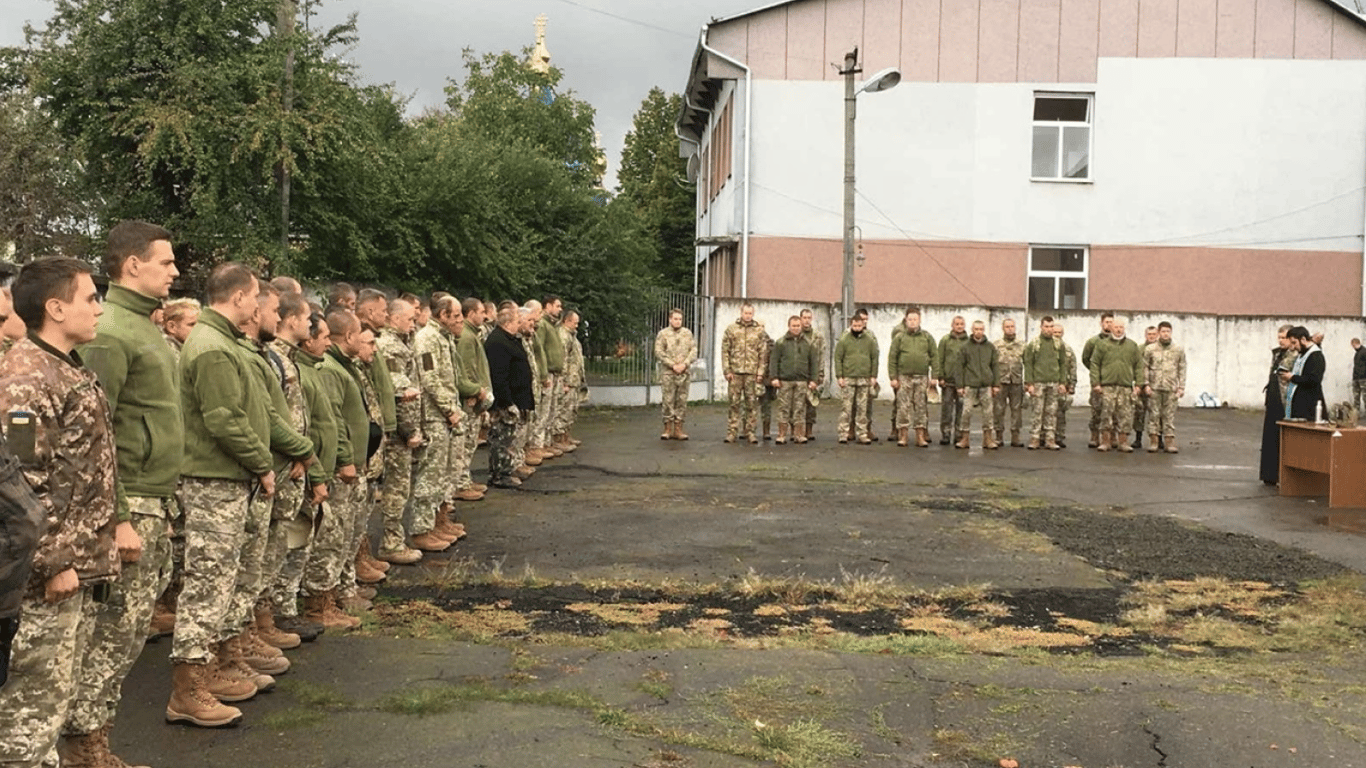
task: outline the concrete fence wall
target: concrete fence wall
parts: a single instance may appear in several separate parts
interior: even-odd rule
[[[1172,323],[1175,342],[1185,347],[1187,354],[1187,388],[1180,406],[1192,408],[1203,393],[1234,407],[1261,407],[1264,401],[1262,390],[1269,369],[1271,348],[1275,345],[1276,330],[1281,324],[1304,325],[1313,333],[1323,332],[1326,362],[1325,393],[1330,403],[1349,399],[1352,353],[1349,339],[1366,337],[1366,325],[1360,318],[1244,316],[1138,312],[1116,314],[1127,321],[1129,336],[1141,344],[1145,327],[1167,320]],[[1042,313],[1026,313],[1020,309],[922,305],[922,327],[939,338],[949,331],[953,317],[962,314],[970,326],[975,319],[988,322],[988,339],[1001,337],[1000,322],[1014,318],[1021,338],[1034,339]],[[753,300],[756,317],[775,339],[786,332],[786,319],[806,307],[814,310],[816,327],[828,340],[826,366],[829,396],[839,394],[829,376],[834,343],[843,329],[837,305]],[[886,371],[886,352],[893,327],[901,321],[906,305],[864,305],[869,314],[868,328],[876,335],[882,354],[879,379],[882,384],[881,400],[892,398]],[[715,372],[712,397],[724,400],[728,395],[720,354],[723,331],[740,315],[741,299],[717,299],[712,368]],[[1066,328],[1064,339],[1079,355],[1087,339],[1099,332],[1101,310],[1051,314]],[[1089,373],[1079,369],[1079,388],[1089,385]]]

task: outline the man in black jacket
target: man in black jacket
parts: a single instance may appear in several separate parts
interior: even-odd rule
[[[498,311],[497,326],[491,331],[485,345],[494,402],[490,415],[489,441],[490,485],[494,487],[511,488],[519,486],[522,481],[512,473],[516,466],[512,449],[522,416],[534,409],[533,379],[529,359],[518,335],[519,325],[518,308],[509,306]]]
[[[1326,367],[1324,355],[1305,327],[1297,325],[1286,334],[1298,347],[1300,352],[1292,371],[1281,372],[1281,379],[1286,382],[1287,417],[1311,420],[1316,419],[1316,405],[1323,401],[1322,381]]]
[[[1366,413],[1366,348],[1358,338],[1354,338],[1350,341],[1354,351],[1352,374],[1352,403],[1357,408],[1359,417]]]

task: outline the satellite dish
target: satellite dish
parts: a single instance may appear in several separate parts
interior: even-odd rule
[[[696,183],[700,169],[700,158],[696,152],[688,157],[686,168],[687,179],[689,183]]]

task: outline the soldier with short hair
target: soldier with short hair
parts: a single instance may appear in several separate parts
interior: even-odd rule
[[[56,765],[58,736],[72,711],[78,685],[104,690],[109,677],[85,663],[101,613],[120,570],[120,559],[136,562],[142,550],[135,528],[116,504],[117,459],[110,404],[96,374],[85,367],[76,348],[95,339],[102,308],[88,265],[75,259],[58,257],[37,260],[23,267],[13,286],[14,309],[31,331],[0,359],[0,406],[6,443],[19,461],[23,476],[34,492],[45,516],[20,605],[20,616],[8,666],[8,681],[0,692],[0,764],[25,766]],[[93,733],[74,733],[63,751],[113,760],[106,747],[98,755],[96,744],[107,718],[103,697],[91,702],[98,723]]]
[[[1186,354],[1182,347],[1173,343],[1171,322],[1163,320],[1157,327],[1158,340],[1144,348],[1144,360],[1146,384],[1143,390],[1150,396],[1151,408],[1148,417],[1149,446],[1147,452],[1157,452],[1160,440],[1167,453],[1177,453],[1174,422],[1179,398],[1184,395],[1186,376]]]
[[[942,366],[934,338],[920,327],[921,317],[919,308],[912,307],[907,309],[898,333],[894,333],[888,356],[887,371],[895,397],[894,408],[897,446],[907,447],[910,429],[915,429],[915,443],[917,447],[929,447],[928,420],[928,393],[936,387],[932,373],[940,373]]]
[[[477,501],[483,499],[488,486],[472,481],[471,464],[478,445],[481,418],[491,403],[488,363],[478,332],[482,326],[483,302],[477,298],[469,297],[462,302],[463,321],[455,337],[459,379],[457,386],[465,424],[461,437],[453,446],[453,457],[456,469],[454,501]]]
[[[1149,391],[1146,387],[1139,395],[1134,398],[1134,417],[1133,428],[1134,436],[1131,446],[1135,449],[1141,448],[1143,434],[1147,431],[1146,426],[1150,418],[1151,396]],[[1145,330],[1144,341],[1139,345],[1140,353],[1146,354],[1147,349],[1158,342],[1159,330],[1157,326],[1148,326]]]
[[[1366,415],[1366,349],[1359,338],[1352,338],[1351,345],[1354,350],[1352,372],[1352,401],[1358,412],[1359,418]]]
[[[1077,356],[1074,350],[1063,340],[1065,329],[1062,323],[1054,322],[1054,338],[1061,344],[1064,356],[1064,371],[1063,386],[1059,390],[1056,425],[1056,435],[1055,440],[1059,448],[1066,449],[1067,417],[1070,409],[1073,405],[1077,382]]]
[[[858,444],[872,444],[867,403],[876,380],[879,352],[876,337],[866,329],[867,316],[865,312],[859,311],[854,313],[849,329],[836,344],[834,352],[834,373],[841,392],[841,413],[837,430],[839,444],[848,443],[852,424]]]
[[[340,308],[353,312],[357,307],[358,295],[356,289],[350,284],[343,282],[337,282],[330,286],[327,293],[328,304],[325,309],[325,314],[330,314],[333,309]]]
[[[1041,321],[1039,335],[1025,346],[1021,358],[1024,374],[1024,385],[1032,406],[1030,440],[1027,446],[1028,450],[1036,450],[1041,447],[1051,450],[1058,450],[1057,427],[1059,401],[1066,396],[1066,355],[1062,343],[1054,337],[1055,329],[1054,318],[1046,315]]]
[[[1110,312],[1103,312],[1100,319],[1101,331],[1097,336],[1088,338],[1083,348],[1080,360],[1082,368],[1090,370],[1092,354],[1099,342],[1110,338],[1112,321],[1115,316]],[[1090,397],[1090,406],[1091,410],[1089,423],[1090,435],[1088,447],[1093,448],[1098,447],[1100,427],[1102,418],[1103,398],[1093,379]]]
[[[946,366],[957,386],[963,409],[958,440],[955,444],[956,448],[964,449],[969,448],[972,412],[980,406],[983,422],[983,449],[995,449],[999,447],[995,439],[993,400],[998,393],[1000,376],[997,348],[986,339],[984,321],[973,321],[971,334],[961,347],[952,365]]]
[[[565,364],[562,376],[562,385],[559,390],[561,399],[556,408],[556,433],[558,437],[556,444],[566,450],[572,450],[582,443],[574,438],[571,431],[576,420],[582,392],[586,389],[583,352],[581,343],[576,334],[581,316],[577,310],[566,309],[559,326],[565,350]],[[687,439],[680,431],[680,439]]]
[[[814,316],[811,309],[803,308],[799,313],[802,323],[802,335],[811,345],[817,364],[818,370],[815,389],[808,389],[807,400],[805,435],[810,440],[815,440],[815,426],[821,393],[825,383],[826,338],[813,327]]]
[[[686,440],[687,436],[683,433],[691,376],[691,367],[697,357],[697,347],[692,331],[683,325],[684,316],[681,308],[670,309],[668,325],[657,333],[654,348],[655,357],[660,366],[659,377],[662,393],[661,403],[663,428],[660,438],[666,440],[671,439]]]
[[[463,438],[466,427],[458,388],[459,368],[455,329],[463,329],[464,319],[460,304],[453,296],[445,295],[433,300],[431,308],[433,321],[417,333],[414,343],[414,355],[421,370],[423,423],[422,430],[426,443],[419,456],[418,475],[413,487],[412,546],[425,552],[439,552],[449,548],[463,533],[463,527],[452,523],[448,517],[455,489],[452,483],[452,454],[455,440]]]
[[[1010,431],[1010,446],[1015,447],[1025,447],[1021,434],[1023,423],[1024,393],[1023,362],[1024,342],[1017,337],[1015,320],[1007,319],[1002,322],[1003,337],[994,343],[997,349],[1000,374],[1000,390],[994,401],[994,421],[997,428],[996,441],[1002,444],[1006,442],[1006,429]]]
[[[747,302],[742,305],[740,318],[726,329],[723,335],[721,350],[723,373],[728,385],[730,407],[725,442],[733,443],[741,433],[751,445],[759,442],[755,433],[758,414],[758,399],[764,384],[762,378],[768,367],[768,345],[771,341],[762,324],[754,319],[755,307]]]
[[[1110,324],[1110,335],[1093,345],[1089,368],[1094,394],[1101,395],[1102,409],[1097,449],[1102,452],[1111,450],[1112,445],[1120,452],[1128,453],[1134,450],[1126,439],[1128,427],[1132,425],[1133,399],[1146,383],[1142,353],[1135,342],[1125,336],[1126,322],[1115,317]]]
[[[961,351],[968,340],[965,318],[956,315],[952,320],[950,332],[941,338],[935,358],[941,362],[942,370],[938,372],[942,398],[940,410],[941,445],[948,445],[959,432],[964,406],[961,396],[962,384],[954,379]]]
[[[400,297],[390,302],[387,324],[376,341],[379,359],[387,368],[395,390],[396,408],[396,431],[389,439],[384,459],[384,477],[380,504],[383,521],[383,531],[377,555],[379,560],[394,564],[413,564],[422,559],[422,552],[407,545],[408,534],[404,524],[405,507],[411,492],[415,451],[422,445],[421,372],[413,352],[412,341],[416,308],[408,301]]]
[[[778,390],[778,436],[774,443],[783,444],[790,433],[796,443],[806,443],[805,427],[806,419],[805,412],[808,406],[807,393],[816,387],[817,367],[814,351],[802,331],[802,322],[800,316],[791,316],[788,321],[787,334],[775,342],[769,363],[768,376],[770,386]]]
[[[564,363],[564,348],[559,332],[560,317],[563,311],[563,303],[560,297],[547,294],[541,303],[542,314],[537,324],[534,337],[534,347],[537,357],[541,396],[538,402],[532,440],[533,446],[557,457],[565,452],[561,446],[555,445],[549,430],[555,420],[556,392]]]

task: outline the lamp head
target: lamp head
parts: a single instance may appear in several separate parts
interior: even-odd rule
[[[876,73],[858,88],[858,92],[877,92],[891,89],[901,81],[901,72],[895,67],[890,67]]]

